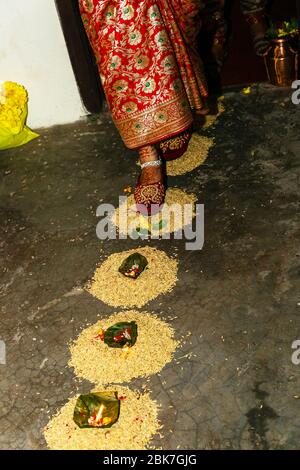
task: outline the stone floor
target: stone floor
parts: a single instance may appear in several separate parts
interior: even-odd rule
[[[164,427],[164,438],[154,440],[154,445],[169,449],[297,449],[300,441],[300,366],[292,364],[292,342],[300,338],[300,249],[299,244],[300,108],[291,103],[290,92],[261,85],[253,88],[251,95],[245,95],[236,90],[225,94],[226,111],[215,126],[201,133],[215,137],[215,146],[205,164],[189,175],[173,178],[169,183],[196,193],[205,207],[205,248],[199,252],[184,251],[184,241],[153,241],[151,246],[157,246],[171,254],[178,247],[180,264],[179,281],[173,292],[150,303],[146,309],[168,317],[178,317],[172,322],[179,337],[191,329],[192,341],[175,354],[181,365],[172,363],[150,381],[151,394],[163,407],[160,417]],[[89,391],[92,385],[79,383],[68,365],[69,353],[67,344],[88,323],[95,322],[98,314],[108,315],[115,311],[92,297],[82,289],[100,259],[99,251],[102,246],[107,255],[140,244],[132,241],[99,242],[95,234],[97,206],[103,201],[117,205],[119,195],[128,184],[134,184],[137,172],[134,154],[126,150],[108,117],[104,115],[74,124],[43,130],[39,139],[22,148],[1,153],[0,160],[1,181],[0,230],[1,281],[0,290],[0,339],[6,342],[7,364],[0,366],[0,449],[46,449],[42,431],[49,419],[76,390]],[[136,381],[133,385],[140,386],[143,381]]]

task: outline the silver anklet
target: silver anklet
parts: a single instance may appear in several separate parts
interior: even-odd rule
[[[141,168],[142,169],[150,167],[157,167],[161,165],[162,163],[162,161],[160,159],[158,160],[146,162],[142,164],[140,164]]]

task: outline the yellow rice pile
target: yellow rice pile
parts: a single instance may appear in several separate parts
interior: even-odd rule
[[[77,397],[71,398],[69,401],[50,422],[43,432],[48,446],[52,450],[142,450],[146,449],[154,435],[159,431],[160,427],[158,420],[158,406],[156,402],[151,399],[148,393],[141,394],[124,387],[118,387],[108,388],[113,391],[118,391],[119,397],[123,396],[127,398],[121,401],[121,408],[119,420],[114,426],[108,429],[81,429],[73,422],[73,414]],[[98,386],[96,391],[103,391]]]
[[[195,215],[195,205],[197,201],[197,197],[193,194],[189,194],[182,190],[177,188],[171,188],[166,191],[165,208],[151,217],[144,216],[137,211],[133,194],[127,198],[127,210],[124,203],[115,211],[112,217],[112,221],[118,229],[120,234],[127,235],[133,233],[137,228],[147,232],[153,236],[166,236],[177,231],[182,230],[184,226],[189,225]],[[186,216],[183,215],[185,205],[191,209]],[[172,211],[168,210],[172,207]]]
[[[208,156],[209,151],[214,144],[213,139],[199,135],[195,133],[192,137],[190,141],[188,149],[183,156],[175,160],[167,162],[166,168],[168,176],[173,176],[182,175],[192,171],[204,163]]]
[[[178,264],[177,260],[169,257],[165,252],[149,247],[142,247],[135,249],[116,253],[108,257],[97,269],[94,275],[92,282],[87,286],[87,290],[95,297],[107,304],[114,307],[141,307],[161,294],[171,291],[175,285],[177,280]],[[126,258],[135,252],[137,252],[146,257],[149,263],[145,271],[136,279],[129,278],[118,272],[119,267]]]
[[[77,340],[70,346],[71,356],[69,363],[69,367],[74,367],[76,375],[81,378],[86,379],[95,384],[105,384],[129,382],[131,380],[138,377],[146,377],[160,372],[164,367],[168,363],[172,360],[174,352],[180,343],[174,339],[174,330],[169,324],[152,314],[133,311],[122,312],[117,313],[104,320],[98,322],[92,326],[82,331]],[[106,329],[116,323],[125,321],[136,321],[138,326],[138,336],[136,344],[128,350],[109,348],[104,342],[99,339],[95,339],[101,329]]]

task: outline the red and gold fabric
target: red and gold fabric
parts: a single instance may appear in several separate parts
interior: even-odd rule
[[[191,109],[199,111],[204,107],[203,99],[207,96],[206,85],[200,60],[197,55],[195,42],[201,22],[199,16],[202,6],[202,0],[79,0],[81,15],[97,61],[103,86],[113,119],[126,145],[132,149],[159,142],[185,131],[191,126],[193,120]]]

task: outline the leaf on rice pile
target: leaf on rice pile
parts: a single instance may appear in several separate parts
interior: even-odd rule
[[[120,322],[108,328],[103,334],[103,340],[106,345],[110,347],[115,348],[133,347],[137,340],[138,333],[138,329],[137,325],[135,321],[131,322]]]
[[[99,385],[128,382],[134,378],[141,377],[146,377],[158,373],[164,368],[167,363],[171,362],[174,353],[179,344],[174,338],[174,330],[169,324],[152,314],[133,311],[122,312],[117,313],[106,319],[102,320],[82,331],[78,338],[70,345],[71,358],[69,362],[69,367],[74,367],[75,373],[78,377]],[[138,326],[139,334],[135,346],[126,351],[114,348],[108,348],[97,336],[100,328],[106,329],[112,324],[123,321],[127,322],[136,321]]]
[[[129,277],[135,279],[137,279],[146,268],[148,264],[148,262],[146,258],[139,253],[136,252],[131,255],[123,261],[118,271],[127,277]]]
[[[214,144],[214,140],[210,138],[199,135],[195,133],[191,139],[187,150],[183,156],[175,160],[167,162],[166,168],[168,176],[173,176],[182,175],[192,171],[197,168],[205,162],[209,154],[210,149]]]
[[[44,435],[49,449],[54,450],[143,450],[148,447],[152,439],[158,432],[160,428],[160,424],[158,421],[158,406],[156,402],[151,399],[148,393],[141,394],[136,391],[132,391],[125,387],[114,387],[112,392],[117,392],[121,403],[121,409],[119,419],[115,425],[109,429],[93,429],[91,428],[81,429],[74,423],[73,418],[74,410],[78,397],[71,398],[69,401],[48,424],[44,431]],[[99,388],[92,393],[98,392]]]
[[[79,428],[110,428],[118,421],[120,412],[120,401],[117,392],[98,392],[93,394],[80,395],[77,400],[75,407],[73,419]]]
[[[126,277],[119,272],[119,267],[125,259],[137,250],[130,250],[114,254],[108,257],[97,269],[94,275],[92,282],[87,286],[87,290],[95,297],[107,304],[114,307],[141,307],[161,294],[167,293],[172,290],[176,283],[177,279],[178,264],[176,259],[169,257],[165,252],[149,247],[143,247],[138,249],[139,253],[147,258],[148,264],[147,269],[133,282],[131,278]]]
[[[182,190],[177,188],[169,188],[166,193],[165,204],[162,210],[156,214],[150,217],[145,216],[139,213],[135,205],[134,195],[129,196],[125,202],[112,214],[111,219],[113,224],[117,227],[120,234],[133,236],[137,238],[141,237],[146,238],[151,235],[152,236],[169,238],[170,234],[181,230],[186,226],[190,224],[195,216],[195,205],[197,201],[197,197],[193,194],[189,194]]]

